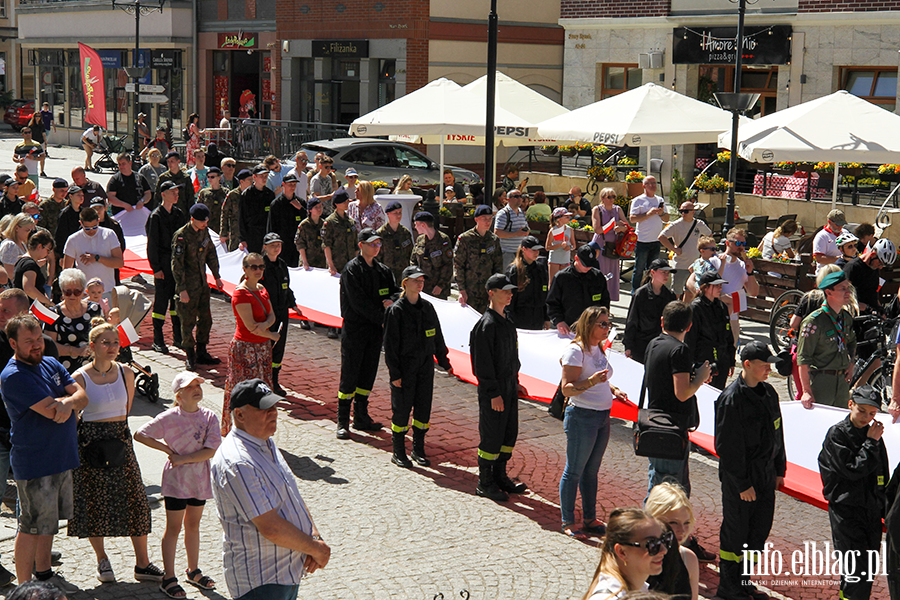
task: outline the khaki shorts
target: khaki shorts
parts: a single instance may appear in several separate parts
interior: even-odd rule
[[[73,514],[73,487],[72,470],[64,472],[29,480],[16,480],[20,510],[18,526],[20,532],[31,535],[55,535],[59,530],[59,520],[71,519]]]

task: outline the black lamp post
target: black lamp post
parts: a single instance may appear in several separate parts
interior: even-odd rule
[[[139,130],[137,117],[139,102],[139,80],[145,77],[150,71],[150,66],[138,67],[140,46],[140,17],[156,11],[162,12],[164,0],[152,0],[144,2],[140,0],[112,0],[113,7],[121,10],[135,17],[135,43],[133,56],[132,67],[125,67],[124,70],[127,76],[131,78],[134,86],[133,99],[134,136],[133,141],[133,160],[136,164],[139,160],[140,153],[139,142]]]
[[[492,196],[494,189],[495,168],[494,139],[495,102],[496,88],[497,56],[498,34],[497,0],[491,0],[491,4],[488,22],[487,88],[486,93],[485,140],[485,162],[484,189],[485,201]]]

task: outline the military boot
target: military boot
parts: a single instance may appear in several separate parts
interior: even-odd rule
[[[202,344],[197,342],[196,359],[199,364],[212,365],[217,365],[221,363],[221,360],[209,354],[206,344]]]
[[[510,479],[507,474],[507,465],[509,458],[503,455],[493,463],[493,474],[495,482],[500,489],[505,492],[519,494],[525,493],[528,489],[526,484],[521,482],[515,482]]]
[[[373,421],[368,413],[368,396],[362,396],[357,394],[354,399],[353,410],[354,414],[353,421],[353,428],[362,431],[380,431],[383,427],[382,423]]]
[[[431,462],[426,456],[424,448],[424,441],[426,430],[413,427],[412,430],[413,441],[411,457],[412,461],[421,466],[426,467],[430,466]]]
[[[197,360],[196,353],[194,348],[185,348],[186,358],[186,369],[189,371],[195,371],[197,364]]]
[[[169,350],[165,343],[163,332],[164,320],[158,319],[152,319],[153,329],[153,341],[152,348],[153,350],[162,354],[168,354]]]
[[[391,462],[396,465],[403,468],[411,468],[413,464],[406,455],[405,440],[406,431],[397,432],[392,430],[393,454]]]
[[[350,439],[350,414],[352,402],[352,399],[338,399],[337,424],[336,435],[337,439],[346,440]]]
[[[272,378],[273,386],[272,391],[277,395],[282,397],[286,397],[287,393],[280,387],[279,382],[279,375],[281,367],[273,368]]]
[[[494,462],[481,457],[478,458],[479,474],[479,482],[476,488],[476,495],[488,498],[495,501],[507,501],[509,497],[507,493],[499,488],[494,480],[493,470]]]

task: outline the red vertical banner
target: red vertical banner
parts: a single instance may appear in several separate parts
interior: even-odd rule
[[[85,99],[85,113],[83,119],[85,123],[95,124],[105,129],[107,128],[107,119],[102,61],[95,50],[79,42],[80,64],[83,88]]]

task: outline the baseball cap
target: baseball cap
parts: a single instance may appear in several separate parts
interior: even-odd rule
[[[671,272],[677,270],[670,266],[667,260],[659,258],[657,258],[650,263],[648,269],[653,270],[658,270],[667,271]]]
[[[842,271],[837,271],[824,276],[822,280],[818,285],[818,289],[823,290],[830,289],[840,283],[847,279],[846,274]]]
[[[2,173],[4,174],[0,174],[0,186],[5,186],[10,180],[14,179],[12,176],[6,173]]]
[[[239,383],[232,389],[230,400],[230,408],[233,410],[240,407],[251,406],[263,410],[267,410],[275,405],[281,398],[272,391],[267,384],[260,379],[256,379],[246,380]]]
[[[189,385],[198,379],[201,383],[205,380],[196,373],[189,371],[183,371],[176,375],[172,382],[172,392],[176,393]]]
[[[242,181],[252,176],[251,172],[247,169],[243,169],[237,173],[236,178],[238,181]]]
[[[156,127],[156,131],[158,132],[161,131],[166,131],[166,127],[162,125],[160,125]]]
[[[727,281],[721,278],[716,271],[707,271],[701,275],[698,279],[698,285],[718,285],[727,283]]]
[[[299,179],[295,173],[291,173],[287,175],[282,179],[282,183],[295,183],[299,181]]]
[[[319,198],[315,197],[311,197],[311,198],[307,200],[307,210],[310,211],[316,206],[317,206],[321,204],[321,200]]]
[[[58,178],[53,181],[52,187],[55,188],[66,188],[70,185],[68,183],[65,179],[59,178]]]
[[[253,175],[260,174],[264,174],[262,173],[268,174],[269,170],[266,166],[262,164],[259,164],[254,167],[253,168],[251,172]]]
[[[345,172],[345,177],[355,176],[359,177],[357,171],[353,168],[348,168]]]
[[[183,184],[179,184],[173,181],[169,180],[164,182],[160,185],[160,191],[163,192],[183,187]]]
[[[568,211],[565,207],[558,207],[553,210],[552,214],[552,218],[559,218],[565,216],[572,216],[572,213]]]
[[[270,232],[265,235],[263,239],[263,245],[267,245],[271,243],[275,243],[277,242],[281,244],[282,240],[279,234],[275,232]]]
[[[363,228],[358,234],[358,242],[363,243],[370,243],[376,240],[380,240],[382,238],[371,228]]]
[[[424,277],[425,273],[420,270],[418,266],[412,265],[407,267],[402,271],[401,276],[401,280],[409,278],[415,279],[419,278]]]
[[[173,150],[171,151],[170,151],[166,154],[165,159],[166,161],[171,158],[177,158],[181,161],[181,157],[180,155],[177,151]]]
[[[190,211],[190,217],[198,221],[207,221],[210,217],[210,210],[204,203],[198,203],[191,206]]]
[[[490,207],[484,204],[477,206],[474,212],[473,216],[476,218],[482,216],[492,216],[493,213]]]
[[[221,176],[222,172],[221,169],[218,167],[213,166],[208,169],[208,174],[220,174]]]
[[[70,195],[84,191],[82,189],[82,188],[76,185],[71,185],[68,189],[67,195]]]
[[[332,201],[333,205],[341,204],[350,201],[349,194],[343,186],[337,189],[334,193],[332,197]]]
[[[449,185],[444,188],[445,191],[454,191],[455,193],[455,189],[454,186]]]
[[[90,207],[99,206],[101,206],[106,207],[107,205],[105,199],[99,196],[96,196],[91,199],[90,203]]]
[[[415,214],[413,221],[416,222],[423,222],[434,223],[434,217],[431,212],[424,211],[420,211]]]
[[[524,238],[521,243],[521,247],[529,249],[543,249],[544,247],[536,237],[529,235]]]
[[[773,364],[777,363],[780,359],[776,355],[772,354],[768,346],[762,342],[756,341],[751,341],[742,347],[740,353],[740,361],[755,360],[759,360]]]
[[[385,212],[388,213],[397,210],[402,210],[402,206],[399,201],[394,200],[388,203],[386,209],[385,207]]]
[[[511,290],[516,288],[503,273],[496,273],[489,277],[486,283],[486,290]]]
[[[826,219],[839,226],[843,227],[847,223],[845,215],[843,211],[836,209],[829,212]]]
[[[871,385],[863,385],[854,389],[851,395],[851,400],[857,404],[873,406],[881,409],[882,403],[879,394]]]
[[[579,247],[576,251],[576,256],[585,267],[599,268],[599,263],[596,258],[595,250],[586,244]]]

